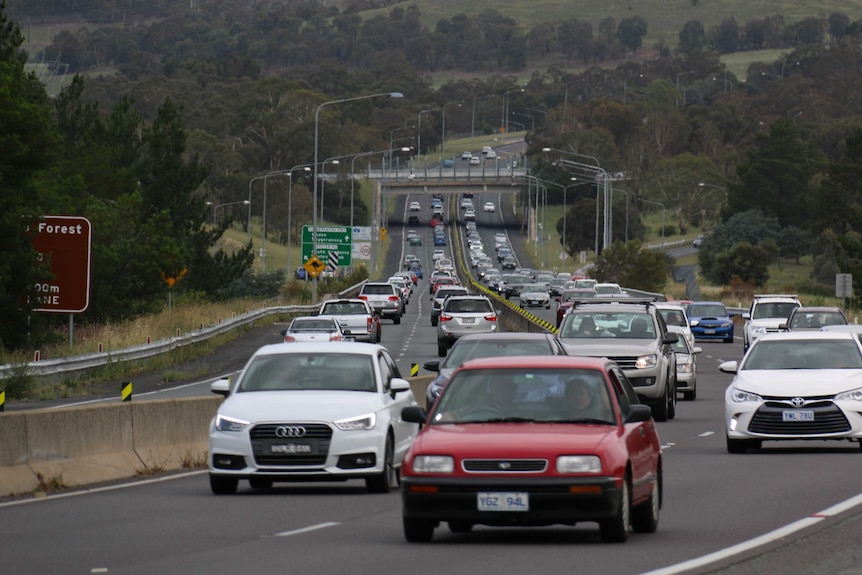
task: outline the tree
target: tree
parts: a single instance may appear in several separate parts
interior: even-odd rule
[[[639,16],[635,16],[630,18],[622,19],[617,28],[617,34],[620,41],[625,47],[634,53],[642,45],[643,39],[647,33],[647,23],[645,19]]]
[[[51,321],[50,314],[32,314],[31,310],[35,305],[35,285],[50,278],[47,269],[36,265],[36,255],[24,231],[24,222],[35,214],[51,214],[53,203],[46,198],[46,173],[56,157],[58,138],[51,116],[50,104],[43,86],[34,75],[25,73],[26,55],[19,50],[24,40],[17,25],[6,18],[6,1],[0,1],[0,106],[0,220],[0,315],[0,347],[18,348],[26,344],[31,336],[38,342],[42,333],[42,326]]]
[[[718,284],[728,284],[735,276],[744,282],[757,286],[763,286],[769,279],[768,267],[769,259],[769,253],[762,247],[752,245],[746,242],[740,242],[729,249],[720,253],[716,257],[715,267],[713,275]]]
[[[793,259],[799,264],[800,258],[811,253],[813,246],[812,238],[810,232],[793,226],[789,226],[780,230],[776,240],[779,250],[780,256],[784,258]]]
[[[683,54],[687,54],[694,51],[704,49],[706,42],[706,34],[702,23],[696,19],[686,22],[679,34],[678,51]]]
[[[614,282],[639,290],[658,293],[662,292],[672,272],[673,262],[663,250],[656,250],[645,247],[639,240],[630,240],[627,244],[617,240],[597,258],[592,274],[599,282]]]
[[[716,226],[704,242],[698,253],[698,259],[702,275],[712,282],[718,284],[724,283],[724,280],[735,275],[741,278],[746,275],[745,269],[728,270],[727,266],[732,265],[735,260],[724,261],[724,269],[719,269],[718,255],[730,250],[739,243],[745,243],[753,246],[757,246],[765,242],[774,242],[780,229],[776,218],[766,217],[755,209],[733,215],[728,221]],[[765,265],[771,264],[771,251],[765,250],[761,255]]]

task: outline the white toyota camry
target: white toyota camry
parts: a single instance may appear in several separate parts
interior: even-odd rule
[[[209,476],[213,494],[235,494],[240,480],[247,480],[252,488],[267,489],[276,482],[297,481],[339,481],[362,478],[370,492],[385,493],[395,484],[400,463],[418,429],[416,424],[402,422],[400,413],[404,407],[416,405],[409,382],[403,379],[389,352],[378,344],[352,343],[300,343],[267,345],[253,354],[235,383],[221,379],[211,384],[212,392],[226,396],[210,426],[209,441]]]
[[[846,332],[784,332],[766,334],[755,340],[741,362],[733,361],[721,363],[719,370],[736,375],[725,393],[725,414],[727,449],[731,453],[743,453],[750,449],[759,449],[764,441],[797,440],[847,440],[862,443],[862,346],[854,334]]]

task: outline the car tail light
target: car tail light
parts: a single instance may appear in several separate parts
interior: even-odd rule
[[[331,342],[335,342],[342,341],[342,337],[339,335],[333,335],[335,336],[331,336],[330,339]]]
[[[400,297],[398,296],[389,296],[388,300],[391,301],[399,301],[400,299]]]
[[[494,314],[490,315],[488,315],[484,317],[485,320],[494,322],[497,321],[497,316]]]
[[[287,335],[286,335],[284,339],[285,344],[286,343],[295,342],[296,340],[293,336]]]
[[[367,319],[367,333],[371,334],[372,333],[373,323],[372,319],[373,318],[369,317]]]
[[[449,315],[441,314],[439,321],[443,322],[448,321],[453,319],[453,317]]]
[[[360,295],[359,294],[358,299],[366,301],[368,300],[368,297],[364,295]]]

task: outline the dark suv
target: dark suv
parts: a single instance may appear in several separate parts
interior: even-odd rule
[[[678,341],[678,334],[669,332],[664,320],[651,299],[596,299],[586,301],[576,301],[563,318],[557,336],[566,348],[569,355],[606,357],[614,361],[622,368],[641,400],[651,406],[656,422],[675,418],[676,398],[676,359],[673,345]]]

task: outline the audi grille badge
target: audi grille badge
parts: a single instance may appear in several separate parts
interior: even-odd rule
[[[275,436],[281,438],[298,438],[306,436],[306,431],[305,427],[301,426],[278,426],[275,430]]]

